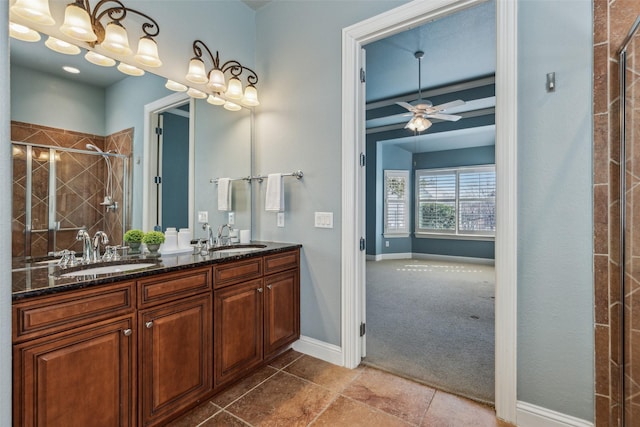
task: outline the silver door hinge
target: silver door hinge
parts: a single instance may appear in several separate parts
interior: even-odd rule
[[[160,127],[156,127],[155,130],[156,135],[162,135],[162,128]]]
[[[360,324],[360,337],[364,336],[366,332],[366,325],[364,322]]]
[[[364,153],[360,153],[360,158],[359,163],[361,167],[367,166],[366,165],[366,155]]]
[[[156,184],[160,184],[162,183],[162,179],[161,176],[155,176],[154,179],[154,183]]]
[[[366,248],[366,242],[365,238],[361,238],[360,240],[360,244],[359,245],[360,251],[364,251]]]
[[[362,67],[360,70],[360,79],[361,83],[365,83],[366,81],[366,73],[364,69]]]

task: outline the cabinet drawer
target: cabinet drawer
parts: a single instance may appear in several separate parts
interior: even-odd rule
[[[260,277],[263,271],[263,264],[261,256],[241,261],[234,261],[227,263],[214,265],[214,289],[240,282]]]
[[[264,258],[264,265],[265,274],[269,274],[286,270],[298,267],[299,263],[299,251],[297,248],[296,250],[284,252],[276,254],[270,255],[266,255]]]
[[[156,304],[190,296],[204,291],[211,290],[211,269],[208,267],[180,271],[172,273],[158,275],[144,279],[138,280],[138,307],[144,307]]]
[[[43,335],[70,329],[105,319],[132,312],[135,308],[135,293],[134,282],[126,282],[121,284],[104,286],[44,297],[15,304],[12,309],[13,313],[13,340],[16,342],[37,337]]]

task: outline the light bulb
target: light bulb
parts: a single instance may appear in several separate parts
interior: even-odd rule
[[[17,0],[14,5],[10,7],[10,12],[15,14],[30,21],[44,25],[52,25],[56,22],[51,15],[49,7],[48,0]]]
[[[76,3],[70,3],[65,10],[65,16],[63,25],[60,27],[60,31],[66,35],[80,41],[90,42],[97,41],[97,37],[92,28],[91,18],[86,10],[81,6]]]
[[[259,104],[257,89],[252,85],[248,85],[245,89],[244,93],[244,97],[242,98],[241,103],[247,106],[252,107],[258,106]]]
[[[243,96],[243,92],[242,85],[239,79],[234,77],[229,80],[227,91],[225,92],[225,96],[230,99],[235,100],[240,100]]]
[[[100,45],[101,47],[110,52],[122,55],[130,55],[132,51],[129,46],[128,35],[124,27],[118,21],[113,21],[106,26],[104,39]]]
[[[188,72],[185,77],[189,81],[193,83],[200,84],[208,83],[208,79],[206,75],[204,63],[200,58],[195,57],[190,60],[189,65]]]
[[[219,69],[214,69],[209,73],[209,77],[207,87],[213,91],[220,93],[224,93],[227,89],[224,73]]]
[[[163,64],[158,55],[158,48],[156,43],[151,37],[147,36],[142,36],[139,41],[137,53],[135,56],[135,58],[140,64],[151,67],[159,67]]]

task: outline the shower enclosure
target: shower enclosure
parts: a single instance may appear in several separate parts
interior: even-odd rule
[[[621,234],[620,290],[621,296],[621,334],[620,338],[622,363],[620,382],[622,386],[622,420],[621,425],[634,426],[640,425],[640,43],[640,16],[636,21],[620,51],[620,131],[621,135],[620,154],[621,162],[620,166]]]
[[[129,173],[128,156],[103,151],[92,144],[82,145],[80,149],[12,141],[13,168],[12,257],[36,257],[43,256],[65,249],[82,252],[82,244],[75,239],[78,230],[85,229],[92,235],[99,230],[106,231],[111,244],[121,244],[124,227],[128,226],[129,194]],[[107,186],[111,177],[111,189]],[[111,199],[113,203],[104,203]]]

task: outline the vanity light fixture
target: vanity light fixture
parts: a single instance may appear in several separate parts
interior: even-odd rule
[[[218,93],[214,93],[214,94],[209,95],[207,99],[207,102],[213,105],[217,105],[219,106],[223,105],[227,102],[225,99],[221,98],[219,94]]]
[[[132,76],[141,76],[145,74],[144,70],[141,69],[122,62],[120,62],[117,67],[118,70],[123,73]]]
[[[50,35],[46,41],[45,40],[45,45],[50,49],[59,53],[70,55],[76,55],[81,53],[81,49],[77,46],[51,36]]]
[[[188,87],[180,83],[176,82],[172,80],[167,80],[165,87],[170,90],[178,92],[183,92],[187,91]]]
[[[55,24],[55,21],[50,13],[48,0],[17,0],[14,5],[11,5],[10,12],[30,21],[44,25],[51,25]]]
[[[207,98],[207,94],[197,89],[193,88],[189,88],[187,91],[187,93],[190,97],[198,99],[202,99]]]
[[[25,26],[12,22],[10,22],[10,36],[16,39],[28,42],[38,42],[41,38],[40,34],[36,31]]]
[[[237,111],[241,110],[241,106],[237,104],[230,101],[226,101],[223,107],[225,109],[231,111]]]
[[[110,67],[115,65],[116,61],[113,59],[100,54],[93,51],[88,51],[85,55],[85,59],[93,64],[105,67]]]
[[[255,87],[258,81],[258,76],[254,71],[235,60],[230,60],[222,64],[217,50],[215,56],[202,40],[195,40],[192,45],[195,56],[190,60],[188,70],[185,78],[189,81],[196,84],[206,84],[207,89],[211,91],[214,95],[211,103],[215,105],[225,105],[218,102],[222,99],[221,94],[224,94],[224,98],[229,100],[238,101],[248,106],[255,106],[259,105],[257,90]],[[203,50],[207,52],[212,64],[212,68],[207,73],[203,57]],[[247,85],[244,90],[240,79],[244,73],[246,76]],[[227,83],[225,72],[231,75]],[[238,104],[233,104],[239,108],[241,108]],[[233,111],[236,111],[232,105]]]

